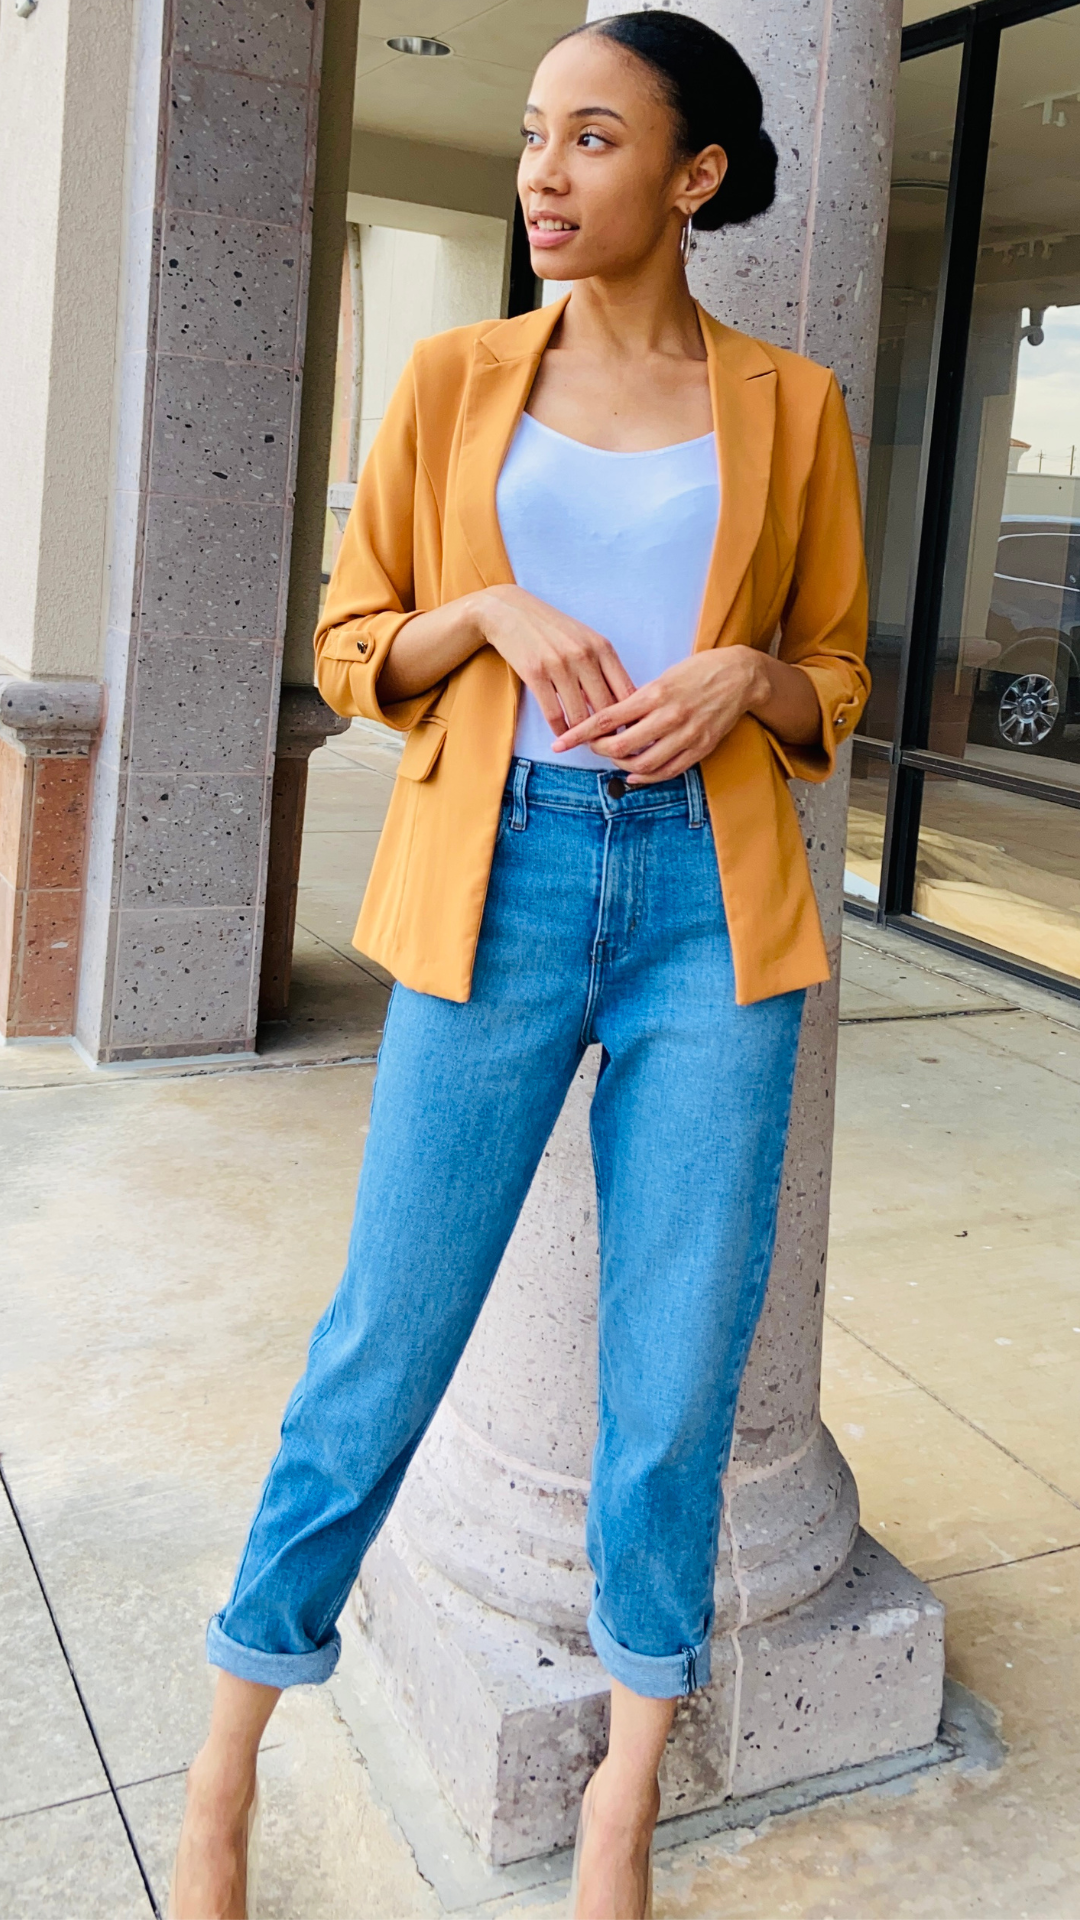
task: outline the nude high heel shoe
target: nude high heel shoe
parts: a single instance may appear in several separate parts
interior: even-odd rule
[[[580,1865],[585,1833],[588,1825],[587,1804],[587,1789],[582,1801],[576,1833],[568,1909],[570,1920],[575,1920],[580,1873]],[[646,1894],[642,1920],[654,1920],[653,1907],[653,1848],[650,1842],[648,1862]]]
[[[257,1920],[257,1898],[260,1860],[261,1822],[261,1796],[257,1786],[247,1818],[247,1834],[245,1884],[245,1920]],[[167,1914],[167,1920],[176,1920],[176,1866],[175,1861],[170,1886]]]

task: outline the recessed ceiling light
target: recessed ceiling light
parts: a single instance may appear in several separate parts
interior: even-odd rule
[[[413,35],[391,36],[386,43],[391,49],[405,54],[434,57],[449,55],[452,51],[451,47],[440,40]]]

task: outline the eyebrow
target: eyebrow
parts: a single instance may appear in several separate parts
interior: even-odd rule
[[[599,105],[593,105],[580,108],[573,111],[569,117],[583,119],[588,119],[596,117],[604,117],[612,119],[625,126],[627,123],[622,115],[612,108]],[[524,113],[542,114],[542,109],[532,102],[528,102],[524,109]]]

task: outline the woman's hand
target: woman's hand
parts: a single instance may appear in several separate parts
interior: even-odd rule
[[[485,640],[505,659],[536,698],[554,736],[562,735],[601,709],[610,709],[634,695],[634,685],[609,641],[595,631],[516,586],[499,586],[487,589],[480,597],[479,623]]]
[[[379,696],[384,703],[397,702],[428,691],[486,644],[490,644],[510,665],[535,696],[555,736],[602,708],[610,708],[633,693],[634,685],[610,643],[592,629],[558,611],[516,585],[489,587],[418,615],[403,626],[386,657],[378,680]]]
[[[585,743],[624,772],[629,785],[646,785],[673,778],[707,757],[747,711],[774,728],[781,739],[806,742],[815,739],[820,723],[817,699],[806,674],[751,647],[733,646],[706,650],[689,656],[625,698],[565,731],[553,744],[556,754]]]

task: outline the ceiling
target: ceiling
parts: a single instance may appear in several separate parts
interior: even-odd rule
[[[520,152],[520,117],[534,69],[555,38],[585,21],[585,0],[499,0],[486,5],[477,0],[362,0],[354,122],[367,130],[490,154],[516,156]],[[444,40],[453,49],[450,57],[421,57],[396,53],[386,45],[388,38],[407,34]]]

